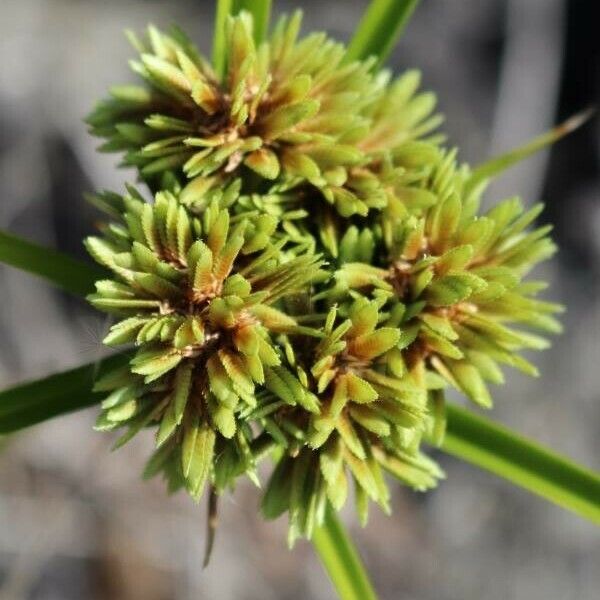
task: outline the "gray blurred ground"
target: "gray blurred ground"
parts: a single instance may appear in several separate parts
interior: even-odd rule
[[[233,497],[222,502],[222,523],[211,567],[201,571],[205,512],[182,495],[168,499],[160,482],[141,484],[138,476],[151,445],[150,435],[111,455],[109,436],[92,432],[94,409],[28,430],[5,440],[0,451],[0,598],[12,599],[120,599],[319,600],[335,597],[308,544],[300,542],[291,553],[285,547],[285,523],[264,524],[257,516],[257,491],[241,484]],[[121,33],[124,28],[178,22],[208,51],[214,3],[174,1],[0,0],[0,226],[81,256],[80,240],[94,218],[80,198],[84,189],[119,189],[130,173],[115,170],[116,156],[100,156],[80,120],[111,83],[131,80],[125,61],[132,54]],[[600,586],[600,536],[593,526],[513,487],[441,455],[449,479],[426,497],[395,489],[393,517],[388,518],[374,510],[367,530],[352,527],[382,599],[441,600],[596,600]],[[419,66],[427,87],[437,90],[451,143],[461,146],[463,159],[475,162],[520,142],[599,98],[600,66],[598,46],[584,0],[458,0],[430,0],[422,4],[390,62],[395,69]],[[598,119],[547,155],[528,161],[492,187],[491,200],[520,191],[529,203],[543,198],[550,206],[544,219],[554,222],[564,252],[541,270],[552,282],[552,297],[567,304],[566,331],[551,350],[535,358],[543,377],[532,381],[511,372],[508,385],[496,391],[496,418],[599,470],[600,371],[598,367],[600,320],[598,261],[600,232]],[[0,387],[99,357],[105,323],[86,307],[13,270],[0,268]],[[276,2],[278,12],[298,5],[305,9],[305,29],[325,29],[347,40],[366,1]]]

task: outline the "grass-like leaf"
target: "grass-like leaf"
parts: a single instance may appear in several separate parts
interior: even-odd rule
[[[94,363],[88,364],[38,380],[18,385],[0,392],[0,434],[6,434],[60,415],[100,403],[106,394],[92,392],[93,384],[97,376],[105,371],[126,363],[130,357],[126,354],[121,353]]]
[[[442,449],[463,460],[493,473],[591,521],[600,526],[600,476],[596,473],[572,462],[490,420],[455,405],[447,404],[447,430]]]
[[[316,529],[312,538],[313,545],[341,600],[376,600],[377,597],[358,553],[347,533],[332,508],[328,506],[323,526]]]
[[[380,65],[385,60],[400,37],[419,0],[372,0],[361,21],[350,43],[346,59],[348,62],[354,60],[365,59],[371,56],[376,56]]]
[[[222,78],[225,72],[227,59],[226,36],[226,24],[228,15],[232,13],[235,8],[235,0],[217,0],[213,42],[212,58],[213,66],[218,77]]]
[[[467,183],[468,189],[472,189],[482,182],[492,178],[539,151],[553,144],[574,131],[587,121],[594,114],[594,109],[587,109],[571,117],[557,126],[533,139],[525,144],[493,158],[477,166],[473,171]]]
[[[93,291],[95,281],[104,277],[106,273],[95,265],[85,263],[54,250],[33,243],[8,233],[0,231],[0,262],[28,272],[41,277],[68,292],[78,295],[84,295]]]

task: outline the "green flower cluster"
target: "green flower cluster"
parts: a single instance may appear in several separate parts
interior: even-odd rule
[[[184,486],[197,499],[207,484],[219,495],[245,473],[258,483],[256,464],[267,453],[277,462],[261,502],[266,518],[289,514],[290,540],[310,534],[322,520],[327,503],[341,509],[353,482],[358,513],[365,523],[370,499],[389,512],[389,491],[383,476],[386,471],[417,491],[432,488],[443,473],[420,449],[423,439],[437,445],[443,441],[445,388],[454,388],[482,407],[492,406],[488,383],[503,383],[502,364],[533,374],[537,372],[519,351],[544,348],[548,342],[528,330],[558,331],[557,305],[536,298],[545,285],[523,279],[534,265],[555,252],[546,227],[530,229],[541,208],[524,211],[518,199],[508,199],[479,216],[480,198],[487,184],[430,135],[440,122],[431,93],[416,93],[420,77],[412,71],[393,81],[370,62],[346,62],[344,47],[317,33],[297,40],[301,17],[282,18],[268,41],[255,48],[250,15],[243,13],[228,22],[228,67],[222,82],[180,30],[165,34],[150,26],[146,40],[131,36],[142,57],[132,65],[147,85],[115,88],[88,119],[93,133],[106,139],[103,149],[125,152],[125,164],[135,166],[155,197],[149,202],[131,186],[125,196],[104,192],[90,199],[111,217],[98,236],[86,240],[91,255],[114,275],[100,282],[90,300],[98,309],[119,315],[104,343],[135,347],[127,365],[99,379],[95,389],[108,393],[96,426],[103,431],[126,427],[120,445],[146,426],[156,426],[156,448],[145,475],[164,474],[172,491]]]
[[[124,164],[139,167],[141,175],[155,188],[166,170],[176,170],[181,181],[188,182],[184,197],[194,197],[208,185],[217,187],[245,168],[247,179],[253,179],[258,188],[266,191],[273,182],[311,195],[311,202],[323,198],[345,218],[355,214],[366,216],[369,210],[386,206],[386,190],[378,173],[394,160],[393,151],[404,142],[425,135],[438,126],[442,118],[430,115],[436,102],[432,93],[416,94],[420,75],[411,71],[390,85],[388,72],[373,72],[371,61],[344,63],[345,47],[316,32],[297,42],[302,14],[280,20],[268,43],[255,47],[250,16],[244,13],[229,22],[228,41],[228,68],[224,81],[219,81],[208,63],[201,57],[181,31],[165,34],[150,26],[145,40],[130,34],[131,41],[140,54],[140,60],[131,62],[132,69],[144,79],[146,87],[113,87],[110,98],[101,102],[88,119],[93,134],[107,139],[102,151],[125,151]]]

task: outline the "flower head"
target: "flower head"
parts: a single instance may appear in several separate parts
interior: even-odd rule
[[[410,71],[393,82],[370,61],[348,62],[344,47],[317,33],[298,40],[300,15],[282,19],[267,41],[255,47],[250,16],[244,13],[227,22],[227,72],[220,78],[179,30],[166,34],[150,26],[146,39],[131,38],[141,57],[132,64],[147,85],[114,89],[89,118],[93,133],[106,139],[105,150],[125,150],[125,163],[137,166],[156,197],[149,203],[131,187],[125,196],[103,193],[91,199],[114,219],[86,244],[93,257],[112,272],[112,279],[100,281],[90,300],[97,308],[119,315],[105,341],[109,345],[131,344],[136,348],[127,365],[100,379],[97,389],[108,393],[97,425],[100,430],[128,426],[123,442],[147,425],[155,423],[157,447],[145,474],[165,473],[172,490],[184,485],[198,499],[207,481],[218,494],[245,473],[256,481],[255,462],[269,451],[276,464],[263,496],[262,511],[268,519],[288,512],[291,538],[309,536],[322,520],[327,502],[340,509],[353,482],[359,515],[365,522],[369,499],[390,510],[385,471],[419,492],[433,487],[444,474],[421,450],[422,442],[440,445],[445,432],[445,388],[452,386],[484,408],[493,404],[487,384],[503,382],[502,364],[533,374],[537,371],[519,352],[548,345],[529,328],[555,333],[560,327],[554,316],[561,307],[535,297],[545,285],[524,279],[532,268],[555,252],[546,227],[530,228],[541,208],[525,210],[518,199],[506,200],[480,216],[479,205],[490,170],[472,171],[430,135],[439,123],[431,93],[417,93],[419,75]]]
[[[538,282],[523,282],[523,278],[539,262],[550,257],[556,251],[553,242],[547,237],[550,227],[546,225],[528,232],[528,227],[541,212],[541,204],[525,212],[519,198],[506,199],[480,217],[477,213],[483,188],[473,188],[470,169],[457,167],[453,153],[442,154],[433,163],[427,175],[403,191],[381,216],[375,228],[377,240],[368,232],[368,255],[378,257],[366,264],[357,254],[362,246],[348,243],[359,236],[357,228],[350,228],[341,239],[342,263],[335,275],[336,283],[329,295],[341,298],[351,290],[376,297],[390,317],[386,324],[400,326],[401,336],[398,374],[423,362],[431,376],[439,376],[483,407],[490,408],[492,401],[486,382],[503,383],[503,376],[498,364],[511,365],[533,376],[538,371],[517,352],[523,349],[542,349],[548,346],[546,340],[523,329],[532,328],[554,333],[561,329],[553,315],[561,310],[561,306],[535,298],[545,285]]]
[[[399,377],[390,366],[402,335],[397,327],[379,327],[380,303],[360,297],[350,304],[346,317],[340,320],[336,307],[327,313],[322,337],[296,356],[291,350],[286,353],[290,366],[302,369],[303,362],[313,362],[308,376],[301,369],[297,382],[316,393],[319,401],[309,413],[301,408],[273,411],[270,416],[272,426],[295,435],[288,440],[284,434],[281,441],[289,450],[273,474],[263,500],[263,512],[267,518],[275,517],[285,510],[289,510],[291,542],[298,534],[310,537],[314,524],[322,521],[321,513],[327,500],[338,510],[344,505],[348,491],[348,480],[354,481],[357,504],[362,521],[366,523],[369,498],[389,512],[389,492],[384,480],[382,468],[415,489],[422,491],[433,487],[442,473],[436,465],[419,451],[419,444],[427,426],[427,393],[419,384],[419,374],[402,372]],[[286,389],[277,394],[284,399]]]
[[[307,186],[315,200],[323,198],[343,215],[361,214],[386,205],[386,194],[374,172],[387,154],[393,160],[393,152],[408,141],[426,135],[440,123],[439,116],[430,116],[436,102],[432,94],[415,94],[419,81],[418,73],[410,72],[389,86],[389,73],[373,73],[373,62],[345,62],[346,47],[317,32],[299,40],[300,12],[279,21],[268,41],[256,48],[252,34],[253,22],[247,12],[229,20],[227,32],[228,58],[227,70],[222,81],[179,29],[166,34],[151,26],[145,39],[129,34],[141,58],[130,65],[144,79],[146,87],[113,87],[110,98],[100,103],[88,119],[92,133],[106,139],[103,151],[125,151],[125,164],[138,166],[143,177],[150,181],[172,169],[185,180],[208,179],[211,185],[218,185],[248,169],[257,175],[260,189],[277,179],[288,187]]]
[[[146,424],[158,422],[157,446],[181,452],[183,478],[193,496],[199,496],[209,472],[214,442],[245,436],[243,414],[257,405],[256,387],[265,383],[265,369],[281,364],[272,336],[284,332],[305,332],[296,321],[273,306],[287,295],[307,289],[319,272],[320,259],[312,255],[286,256],[282,243],[269,244],[269,237],[276,225],[272,218],[264,214],[252,221],[231,219],[229,211],[214,202],[204,211],[201,219],[191,216],[171,192],[159,192],[153,205],[146,202],[132,190],[127,196],[105,195],[101,199],[121,215],[121,222],[107,227],[104,236],[87,238],[86,246],[95,259],[114,273],[114,279],[99,281],[90,300],[96,308],[121,316],[103,342],[111,346],[134,343],[138,348],[128,367],[98,383],[99,390],[110,391],[97,425],[101,429],[129,426],[124,442]],[[200,473],[190,467],[189,444],[196,448],[201,431],[205,438],[199,452],[206,454]]]

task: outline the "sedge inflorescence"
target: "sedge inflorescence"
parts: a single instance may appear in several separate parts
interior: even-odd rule
[[[415,490],[431,489],[444,473],[420,450],[423,440],[438,446],[444,438],[445,390],[452,387],[485,409],[492,405],[488,383],[503,383],[502,364],[533,374],[537,372],[519,351],[544,348],[547,342],[530,329],[557,332],[556,305],[536,298],[545,285],[524,278],[535,265],[555,252],[546,227],[531,227],[541,208],[525,211],[518,198],[507,199],[481,215],[479,201],[487,183],[441,144],[433,94],[418,92],[419,74],[411,71],[394,80],[371,61],[347,61],[345,47],[318,33],[299,39],[300,15],[281,19],[266,42],[255,46],[250,15],[243,13],[227,22],[227,72],[220,78],[179,29],[164,33],[151,26],[144,37],[130,36],[141,57],[131,64],[145,85],[114,88],[88,119],[92,133],[106,139],[103,150],[124,152],[124,164],[137,167],[150,192],[149,198],[130,185],[124,195],[105,192],[90,197],[111,218],[86,244],[92,256],[112,273],[89,299],[99,309],[118,316],[104,343],[133,347],[124,365],[99,379],[96,389],[107,393],[96,427],[102,430],[126,428],[119,445],[147,426],[156,427],[156,448],[145,475],[164,474],[171,491],[184,487],[197,499],[208,484],[215,495],[224,492],[243,474],[258,482],[257,463],[268,454],[276,463],[262,497],[262,511],[267,518],[289,514],[290,539],[311,535],[329,505],[342,508],[352,483],[361,520],[366,521],[369,499],[389,512],[390,494],[383,473],[389,473]]]

